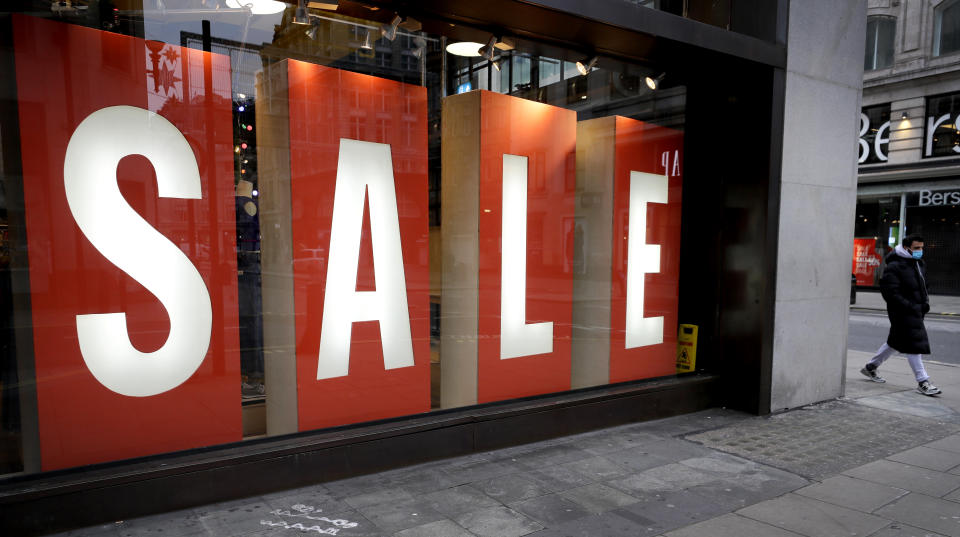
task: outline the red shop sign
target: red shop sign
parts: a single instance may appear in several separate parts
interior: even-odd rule
[[[37,389],[41,465],[46,470],[166,452],[239,440],[241,436],[234,198],[232,166],[230,68],[228,57],[15,14],[13,21]]]

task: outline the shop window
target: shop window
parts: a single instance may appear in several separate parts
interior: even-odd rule
[[[874,70],[889,67],[893,64],[896,21],[895,17],[881,16],[870,16],[867,21],[867,29],[864,65],[864,71]]]
[[[889,135],[890,131],[890,103],[863,108],[861,113],[858,146],[858,164],[868,164],[884,162],[888,160]]]
[[[960,156],[960,126],[957,121],[960,117],[960,93],[948,94],[928,97],[926,104],[926,114],[924,120],[924,139],[923,154],[924,158],[933,157],[955,157]]]
[[[681,316],[679,296],[686,87],[680,73],[653,90],[641,81],[660,74],[644,66],[604,58],[586,75],[577,70],[583,51],[547,49],[534,42],[501,43],[492,54],[481,55],[477,42],[457,56],[445,44],[466,42],[460,33],[431,34],[405,22],[389,40],[391,13],[369,11],[374,20],[315,10],[309,25],[295,24],[292,5],[270,15],[240,10],[127,10],[110,15],[113,34],[94,15],[72,18],[21,13],[0,15],[0,31],[14,30],[0,67],[0,91],[19,97],[0,118],[2,136],[20,136],[20,152],[0,153],[0,327],[30,327],[32,338],[0,331],[0,475],[67,468],[460,407],[624,382],[675,376],[678,324],[702,322]],[[38,405],[20,404],[26,386],[36,386]],[[213,38],[195,32],[207,18],[220,35]],[[20,437],[22,430],[39,430],[39,448]]]
[[[934,27],[933,56],[939,56],[949,54],[960,51],[960,0],[947,0],[935,8],[934,17]]]

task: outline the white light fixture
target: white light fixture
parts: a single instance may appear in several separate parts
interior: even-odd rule
[[[287,4],[281,1],[271,0],[226,0],[225,4],[227,8],[242,9],[249,6],[250,13],[257,15],[264,15],[280,13],[286,8]]]
[[[479,50],[484,45],[480,43],[464,41],[465,42],[458,42],[447,45],[446,51],[451,54],[464,57],[477,57],[481,56]]]
[[[667,73],[662,73],[656,77],[651,77],[649,76],[645,77],[645,83],[649,89],[654,90],[658,89],[660,85],[666,74]]]
[[[580,61],[576,62],[576,67],[579,73],[584,76],[588,74],[595,66],[598,61],[598,56],[594,56],[585,61]]]
[[[903,111],[901,115],[901,120],[907,120],[909,117],[909,115],[907,111]]]
[[[371,34],[370,30],[366,30],[365,37],[363,43],[360,47],[360,49],[367,50],[373,50]]]
[[[296,9],[292,23],[297,24],[306,25],[311,24],[305,3],[305,0],[298,0],[298,6]]]
[[[381,35],[388,40],[392,41],[396,38],[397,30],[400,24],[404,19],[400,16],[396,14],[389,25],[383,24],[380,28]]]
[[[495,36],[491,36],[485,46],[481,47],[478,51],[480,55],[488,60],[493,61],[495,46],[497,42],[497,38]]]

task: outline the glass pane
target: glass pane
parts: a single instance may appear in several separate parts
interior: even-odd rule
[[[940,30],[939,41],[939,54],[942,55],[951,53],[960,50],[960,2],[955,1],[951,4],[939,12],[939,26]]]

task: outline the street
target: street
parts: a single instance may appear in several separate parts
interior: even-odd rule
[[[928,316],[925,320],[926,327],[931,347],[931,356],[925,356],[924,360],[960,365],[960,317],[948,316]],[[875,352],[885,342],[889,328],[889,322],[885,313],[879,311],[875,312],[852,309],[849,316],[848,341],[847,349],[860,351]]]

